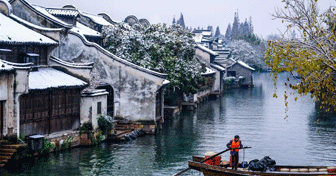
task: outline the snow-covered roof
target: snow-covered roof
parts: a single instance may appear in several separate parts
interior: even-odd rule
[[[94,30],[86,26],[79,22],[78,23],[77,21],[76,26],[75,26],[70,30],[72,31],[80,34],[86,36],[91,36],[102,37],[100,32]]]
[[[94,62],[93,64],[93,62],[83,63],[71,63],[55,57],[56,56],[51,56],[49,60],[61,65],[71,68],[77,68],[92,69],[93,67]]]
[[[211,75],[216,73],[217,72],[213,70],[207,67],[206,66],[206,71],[200,74],[203,75]]]
[[[58,32],[62,31],[62,28],[51,28],[39,26],[35,24],[29,22],[18,17],[13,14],[12,13],[10,17],[16,21],[24,25],[29,27],[30,28],[36,29],[42,31],[47,31]]]
[[[230,66],[231,66],[237,62],[233,59],[231,58],[223,58],[217,57],[215,60],[216,63],[224,67],[225,68],[229,67]]]
[[[215,64],[210,64],[211,66],[212,67],[220,71],[225,71],[225,67],[224,69],[222,66]]]
[[[238,60],[240,61],[237,61],[230,57],[231,58],[223,59],[218,59],[216,58],[215,62],[226,68],[229,67],[233,66],[234,64],[238,64],[244,67],[253,71],[255,70],[255,69],[251,67],[247,64],[245,62]]]
[[[0,13],[0,43],[13,44],[20,44],[27,43],[31,44],[48,45],[55,45],[59,44],[55,41],[26,27],[22,25],[10,18]]]
[[[218,53],[213,51],[210,49],[204,46],[198,44],[198,45],[195,46],[206,52],[212,55],[217,56],[218,56]]]
[[[70,28],[72,27],[72,25],[65,22],[59,19],[48,12],[45,7],[44,7],[37,5],[32,5],[33,8],[49,19],[54,22],[60,25],[65,27]]]
[[[207,42],[207,43],[212,41],[212,40],[204,36],[203,37],[201,41],[202,42]]]
[[[227,77],[222,78],[225,80],[235,80],[235,77],[231,76]]]
[[[85,89],[83,92],[83,96],[90,97],[95,97],[104,95],[108,95],[109,93],[104,89]]]
[[[194,39],[196,43],[201,43],[203,35],[201,34],[203,33],[194,33],[193,38]]]
[[[162,85],[166,85],[170,84],[170,81],[165,79],[162,83]]]
[[[0,60],[0,73],[4,71],[10,71],[14,70],[14,67],[9,65],[5,63]]]
[[[251,67],[247,64],[244,62],[239,60],[239,61],[236,62],[246,68],[251,70],[254,71],[255,69]]]
[[[12,50],[8,49],[4,49],[0,48],[0,52],[12,52]]]
[[[29,89],[32,90],[38,90],[54,88],[73,87],[80,87],[85,86],[88,84],[87,83],[77,78],[67,74],[61,71],[51,68],[40,68],[36,71],[30,72],[29,77]]]
[[[203,30],[202,32],[203,36],[207,37],[211,37],[212,35],[212,34],[211,30]]]
[[[91,19],[96,23],[98,24],[107,26],[108,25],[113,25],[110,23],[102,17],[97,15],[90,14],[83,12],[82,11],[81,15],[85,16]]]
[[[46,8],[45,10],[51,14],[53,15],[57,15],[68,16],[75,17],[79,15],[79,11],[75,9],[63,8]]]

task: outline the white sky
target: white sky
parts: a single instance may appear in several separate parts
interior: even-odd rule
[[[113,19],[117,21],[122,21],[129,15],[134,15],[139,19],[144,18],[148,19],[150,23],[164,23],[171,24],[174,16],[178,21],[182,12],[186,26],[196,28],[199,26],[205,29],[208,25],[212,25],[214,29],[218,26],[220,27],[221,34],[225,34],[226,29],[229,23],[233,23],[234,13],[238,10],[240,22],[244,22],[245,18],[249,18],[251,16],[254,27],[254,31],[256,34],[265,38],[270,34],[277,34],[280,28],[282,32],[285,28],[281,21],[271,19],[271,15],[276,7],[283,7],[282,0],[84,0],[27,0],[28,2],[46,7],[62,7],[63,5],[70,4],[76,6],[80,11],[93,14],[97,14],[101,12],[105,12]],[[335,0],[319,0],[320,9],[324,10],[331,5],[335,5]]]

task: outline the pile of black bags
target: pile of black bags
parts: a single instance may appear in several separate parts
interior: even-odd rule
[[[254,171],[264,171],[268,170],[269,171],[273,171],[275,170],[274,165],[276,164],[275,160],[272,159],[268,156],[266,156],[260,160],[256,159],[252,160],[249,162],[249,166],[248,169]]]

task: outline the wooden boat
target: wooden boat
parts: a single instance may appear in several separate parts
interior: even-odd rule
[[[193,156],[193,161],[189,161],[188,164],[189,168],[203,172],[204,176],[235,176],[252,175],[273,176],[282,175],[295,176],[312,175],[321,176],[326,175],[330,176],[332,175],[336,176],[336,170],[333,171],[335,172],[330,172],[331,171],[331,167],[323,166],[293,166],[275,165],[275,171],[263,171],[265,172],[257,171],[252,171],[245,168],[238,167],[237,170],[233,170],[229,165],[223,165],[217,166],[209,165],[205,163],[201,163],[205,158],[203,157]],[[329,167],[329,171],[328,170]]]

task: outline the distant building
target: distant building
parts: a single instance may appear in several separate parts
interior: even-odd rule
[[[231,58],[228,58],[228,59],[217,61],[217,63],[226,68],[226,72],[225,79],[227,81],[232,81],[233,86],[236,87],[249,87],[253,86],[253,82],[252,73],[255,69],[251,67],[247,64],[242,61],[237,61]]]
[[[200,45],[196,45],[195,48],[195,57],[199,58],[201,61],[205,62],[208,67],[215,71],[215,79],[214,84],[212,88],[212,94],[221,94],[223,91],[223,81],[225,72],[225,68],[215,63],[216,58],[220,55],[216,52],[209,49],[204,46]]]

